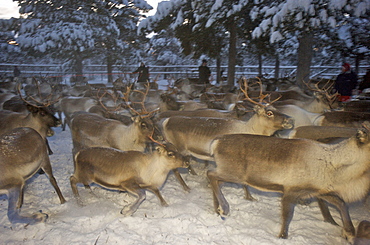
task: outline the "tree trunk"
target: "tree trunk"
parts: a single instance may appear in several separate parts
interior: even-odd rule
[[[235,80],[235,74],[236,58],[237,50],[236,52],[237,32],[235,18],[229,22],[228,26],[228,30],[230,34],[229,43],[229,51],[228,64],[227,83],[232,87],[234,86]]]
[[[359,72],[359,68],[360,62],[362,59],[363,58],[362,55],[357,54],[355,58],[355,67],[354,71],[355,71],[357,75]]]
[[[274,78],[277,79],[280,77],[280,63],[279,54],[277,53],[275,57],[275,69]]]
[[[108,83],[113,83],[113,74],[112,76],[113,70],[113,62],[109,54],[109,53],[108,51],[107,60],[107,71],[108,79]]]
[[[262,61],[262,54],[260,53],[258,53],[257,57],[258,55],[258,76],[261,77],[263,76],[262,71],[263,62]]]
[[[221,84],[221,58],[219,55],[216,59],[216,75],[217,73],[216,77],[217,75],[216,80],[217,84]]]
[[[82,83],[83,79],[83,60],[81,56],[81,54],[77,53],[75,56],[75,64],[76,80],[78,84]]]
[[[310,70],[313,53],[313,42],[314,36],[312,32],[303,32],[301,37],[297,40],[299,40],[298,55],[298,61],[297,70],[296,81],[298,86],[303,87],[303,82],[308,82],[309,80]]]

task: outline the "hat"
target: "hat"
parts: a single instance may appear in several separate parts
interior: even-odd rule
[[[346,71],[350,70],[351,67],[349,63],[343,63],[342,67],[344,67]]]
[[[202,63],[207,63],[207,61],[208,60],[204,59],[203,58]]]

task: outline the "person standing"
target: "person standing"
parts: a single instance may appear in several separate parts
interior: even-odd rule
[[[337,76],[334,87],[339,94],[339,98],[338,98],[340,102],[344,102],[349,100],[352,94],[352,91],[357,88],[358,79],[357,74],[351,70],[351,66],[347,63],[343,63],[342,68],[342,72]]]
[[[21,74],[21,72],[17,66],[14,66],[14,68],[13,73],[14,77],[19,77]]]
[[[137,82],[139,83],[142,83],[149,82],[149,71],[148,67],[145,66],[144,62],[141,62],[141,64],[133,73],[133,74],[138,73],[139,75],[138,74],[138,78]]]
[[[210,83],[209,78],[211,74],[211,72],[208,66],[207,65],[207,60],[202,60],[202,62],[201,67],[200,65],[198,69],[199,73],[199,83],[204,84],[208,84]]]

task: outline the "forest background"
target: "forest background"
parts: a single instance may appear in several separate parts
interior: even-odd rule
[[[204,58],[209,60],[209,64],[217,67],[216,76],[219,81],[221,74],[221,66],[227,65],[227,83],[234,84],[235,79],[235,66],[257,65],[262,76],[262,65],[274,65],[276,77],[281,65],[297,65],[296,78],[298,83],[310,79],[310,66],[335,65],[339,68],[342,62],[349,62],[358,72],[358,67],[370,65],[370,0],[210,0],[162,1],[154,11],[148,0],[88,0],[84,1],[62,0],[39,1],[23,0],[13,0],[19,7],[19,18],[0,19],[0,63],[19,64],[23,63],[44,64],[60,64],[61,69],[77,75],[83,75],[85,65],[95,64],[106,65],[107,79],[111,83],[113,67],[136,65],[142,61],[149,65],[194,65]]]

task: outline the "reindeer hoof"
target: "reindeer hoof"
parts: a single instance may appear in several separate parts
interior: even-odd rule
[[[220,216],[223,220],[227,217],[229,213],[228,209],[226,210],[225,210],[220,207],[218,207],[216,211]]]
[[[32,215],[32,217],[34,221],[29,224],[32,224],[41,223],[45,222],[48,218],[49,217],[48,214],[44,213],[42,213],[41,209],[39,212]]]
[[[285,232],[281,232],[278,237],[278,238],[283,239],[287,239],[288,238],[288,234]]]
[[[170,206],[165,202],[160,204],[162,205],[160,206],[166,207]]]
[[[135,210],[132,210],[130,206],[125,206],[121,211],[120,213],[124,216],[126,217],[129,216],[133,215],[134,212],[135,214]]]
[[[355,232],[353,231],[347,231],[344,229],[342,230],[342,234],[341,236],[347,240],[350,244],[353,244],[354,242],[355,236]]]

